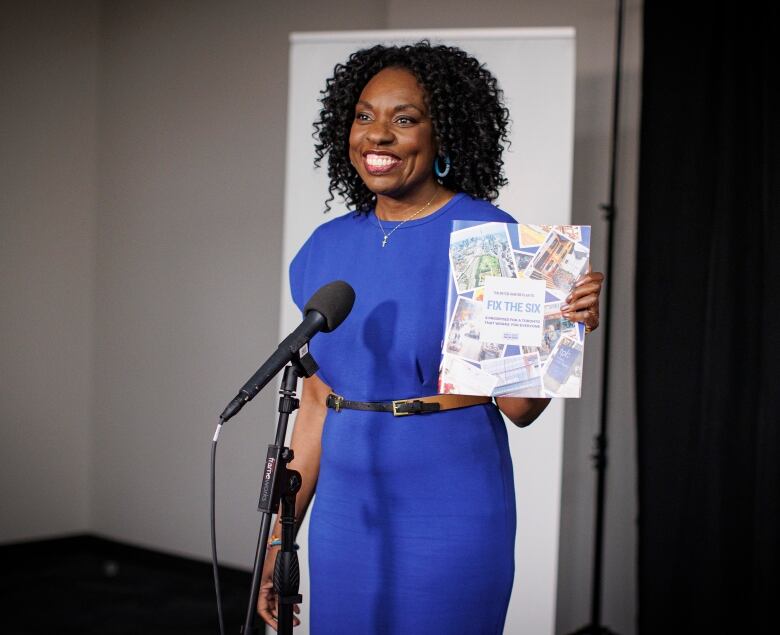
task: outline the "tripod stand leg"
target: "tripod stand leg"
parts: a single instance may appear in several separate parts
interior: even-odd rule
[[[261,524],[256,551],[250,594],[249,603],[244,624],[241,629],[242,635],[252,635],[256,628],[254,624],[257,609],[257,605],[261,575],[271,522],[271,513],[263,513],[261,517]]]

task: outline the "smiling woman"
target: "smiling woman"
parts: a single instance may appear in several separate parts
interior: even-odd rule
[[[317,375],[305,380],[291,444],[296,457],[290,466],[300,472],[304,483],[298,496],[296,515],[301,520],[317,486],[309,533],[312,633],[502,634],[514,576],[515,494],[506,426],[500,410],[519,426],[530,424],[548,404],[547,399],[473,397],[437,394],[448,277],[449,236],[452,220],[513,222],[512,216],[490,204],[505,181],[501,156],[506,141],[508,117],[496,79],[475,59],[459,49],[422,42],[412,46],[372,48],[356,52],[326,82],[317,129],[317,164],[327,157],[331,199],[341,195],[352,210],[318,227],[295,256],[290,267],[290,291],[299,309],[317,288],[334,279],[345,279],[356,291],[354,310],[339,328],[312,341],[310,348],[321,367]],[[589,274],[573,292],[566,310],[570,319],[596,327],[601,274]],[[266,623],[274,628],[277,604],[271,576],[276,547],[271,546],[257,607]],[[458,346],[466,348],[475,329],[464,322]],[[479,263],[479,273],[491,271],[490,263]],[[407,412],[428,414],[395,418]]]

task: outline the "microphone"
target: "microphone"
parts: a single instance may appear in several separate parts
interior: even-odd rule
[[[339,280],[328,283],[316,291],[304,307],[304,318],[300,325],[280,343],[277,349],[244,385],[234,399],[229,403],[220,416],[222,423],[227,421],[240,411],[243,406],[256,396],[269,381],[289,362],[293,359],[317,332],[330,332],[339,326],[351,311],[355,300],[355,291],[348,283]]]

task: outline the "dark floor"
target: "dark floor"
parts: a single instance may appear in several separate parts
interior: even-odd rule
[[[91,536],[79,536],[60,539],[26,543],[0,547],[0,630],[3,635],[50,634],[110,634],[114,635],[180,633],[191,635],[219,634],[211,564],[163,554]],[[238,634],[243,623],[251,580],[249,573],[228,568],[221,568],[222,595],[227,634]]]

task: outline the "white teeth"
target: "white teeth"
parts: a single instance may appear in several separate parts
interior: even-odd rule
[[[384,155],[375,155],[371,154],[366,156],[366,163],[371,167],[386,167],[391,165],[397,162],[398,160],[392,157]]]

